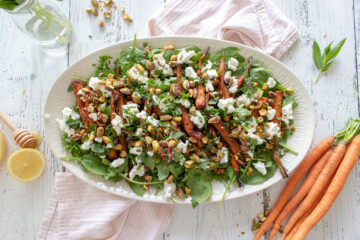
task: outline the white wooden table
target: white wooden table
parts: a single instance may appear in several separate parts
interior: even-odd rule
[[[298,74],[312,96],[316,111],[316,128],[314,142],[318,141],[343,127],[349,117],[359,117],[358,87],[360,76],[358,68],[360,64],[360,2],[356,0],[333,1],[323,0],[302,0],[296,1],[274,0],[275,4],[295,23],[301,34],[301,39],[281,60]],[[59,75],[71,64],[91,51],[124,40],[132,39],[136,32],[140,38],[146,36],[147,20],[156,9],[160,7],[164,0],[135,0],[131,1],[115,0],[119,6],[124,6],[134,20],[134,23],[125,23],[117,13],[110,23],[106,23],[104,29],[99,29],[96,19],[86,13],[84,9],[90,5],[90,1],[69,0],[56,2],[69,17],[74,30],[73,39],[67,54],[58,57],[48,56],[39,47],[17,30],[7,14],[0,10],[0,110],[4,112],[21,127],[43,134],[42,117],[44,113],[43,108],[49,88]],[[175,212],[171,224],[161,238],[166,240],[181,239],[251,239],[253,235],[251,231],[251,220],[266,207],[265,199],[269,197],[274,202],[283,186],[285,180],[266,190],[237,200],[225,201],[219,209],[216,204],[203,204],[194,210],[189,206],[179,206]],[[45,140],[40,149],[46,154],[47,160],[46,171],[40,179],[32,183],[24,184],[13,180],[6,171],[5,161],[0,164],[0,240],[35,239],[47,204],[54,180],[55,173],[63,170],[58,161],[52,154]],[[360,239],[360,164],[353,171],[343,191],[330,211],[309,235],[308,239],[325,239],[329,240],[350,239]],[[322,77],[316,86],[314,82],[317,72],[312,60],[312,42],[316,38],[322,47],[333,40],[337,42],[347,36],[347,41],[338,58],[327,74]],[[17,148],[11,138],[9,129],[0,122],[0,129],[5,132],[9,144],[7,156]],[[327,37],[323,38],[325,32]]]

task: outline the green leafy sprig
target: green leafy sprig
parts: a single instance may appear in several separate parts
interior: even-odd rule
[[[332,42],[325,48],[323,53],[322,54],[319,46],[315,39],[313,45],[313,60],[316,66],[319,70],[319,72],[316,78],[315,82],[316,84],[320,76],[323,72],[326,72],[334,61],[334,59],[339,53],[346,40],[346,38],[343,39],[343,40],[339,42],[336,46],[332,48],[331,46],[333,42]]]
[[[8,10],[12,10],[16,7],[23,3],[26,0],[0,0],[0,8],[2,8]]]

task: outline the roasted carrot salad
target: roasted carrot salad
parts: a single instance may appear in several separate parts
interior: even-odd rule
[[[210,198],[212,191],[211,181],[221,181],[227,189],[237,181],[240,187],[244,184],[259,184],[272,177],[278,168],[284,178],[288,175],[280,159],[287,152],[297,152],[286,145],[288,137],[295,131],[293,110],[297,105],[293,97],[294,90],[281,85],[261,63],[253,58],[245,59],[238,48],[230,47],[214,51],[193,46],[179,48],[169,45],[159,48],[153,48],[146,42],[142,48],[137,48],[135,40],[133,46],[121,51],[118,58],[113,59],[109,56],[101,56],[98,64],[94,64],[94,75],[88,78],[75,78],[67,91],[74,93],[76,100],[75,105],[63,108],[63,119],[57,119],[59,126],[65,133],[62,139],[63,147],[73,156],[62,159],[77,160],[85,170],[114,182],[125,180],[136,194],[141,196],[150,189],[174,201],[190,197],[194,206]]]

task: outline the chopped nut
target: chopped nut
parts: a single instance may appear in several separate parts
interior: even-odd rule
[[[208,80],[209,78],[207,73],[206,72],[202,74],[202,78],[205,80]]]
[[[123,149],[123,148],[122,144],[116,144],[114,147],[115,150],[119,150],[119,151]]]
[[[193,153],[190,157],[190,159],[197,163],[201,162],[200,161],[200,159],[198,155],[194,154]]]
[[[172,61],[176,62],[177,60],[177,55],[173,54],[175,55],[171,55],[170,60],[171,61]]]
[[[152,143],[153,139],[151,137],[147,136],[145,136],[145,140],[148,145]]]
[[[194,88],[196,85],[195,81],[189,81],[190,88]]]
[[[188,195],[192,194],[191,193],[191,189],[186,186],[184,187],[185,189],[185,193]]]
[[[104,11],[103,16],[108,19],[111,17],[111,12],[109,11]]]
[[[246,173],[247,176],[251,176],[252,175],[254,170],[253,169],[252,167],[249,167]]]
[[[126,13],[124,13],[122,18],[126,21],[130,22],[131,20],[130,16]]]
[[[173,68],[177,66],[177,61],[170,61],[169,64],[170,67]]]
[[[220,143],[217,143],[217,147],[219,148],[223,147],[223,143],[222,142],[218,142]]]
[[[265,119],[261,116],[260,115],[257,119],[259,123],[262,123],[264,120]]]
[[[288,88],[284,91],[289,95],[293,95],[294,93],[294,89],[292,88]]]
[[[173,50],[174,48],[175,47],[171,44],[169,45],[167,45],[163,47],[163,50],[166,50],[164,51],[169,50]]]
[[[131,95],[132,100],[136,103],[141,104],[142,102],[142,100],[140,96],[136,95]]]
[[[168,145],[169,148],[174,148],[176,145],[177,144],[175,140],[169,140]]]
[[[98,23],[99,27],[104,27],[104,22],[102,20],[98,20]]]
[[[168,147],[168,142],[164,140],[161,140],[159,143],[160,146],[166,148]]]
[[[156,89],[153,87],[151,88],[150,89],[150,94],[154,95],[156,93]]]
[[[189,111],[189,113],[193,115],[196,114],[196,107],[194,106],[192,106]]]
[[[266,116],[267,114],[267,110],[265,109],[261,109],[259,112],[260,116]]]
[[[172,118],[172,116],[170,115],[161,115],[160,118],[160,120],[167,121],[171,120]]]
[[[106,123],[108,119],[108,116],[105,114],[100,114],[99,118],[98,116],[98,121],[103,122],[101,123]]]
[[[291,131],[295,131],[295,127],[293,125],[290,129]]]
[[[171,175],[164,181],[169,184],[173,182],[174,178],[174,175]]]
[[[183,87],[185,90],[189,90],[190,88],[190,84],[188,80],[185,80],[183,83]]]
[[[260,134],[260,138],[265,139],[269,137],[270,135],[270,133],[266,132],[264,132]]]
[[[267,91],[269,89],[269,85],[266,83],[263,84],[261,89],[264,91]]]
[[[205,144],[207,144],[209,139],[207,136],[205,136],[200,140]]]
[[[162,92],[162,90],[158,88],[157,88],[155,92],[156,94],[160,95]]]
[[[102,127],[98,127],[96,131],[96,136],[97,138],[101,138],[103,136],[104,132],[104,128]]]
[[[178,116],[176,117],[174,117],[174,121],[177,123],[180,123],[182,121],[182,117]]]
[[[110,138],[106,136],[102,136],[103,139],[106,144],[108,144],[112,142],[112,140]]]
[[[154,64],[150,61],[148,60],[146,63],[146,68],[149,70],[153,70],[154,68]]]
[[[217,153],[217,148],[214,146],[212,146],[210,150],[210,152],[214,154]]]
[[[183,193],[183,192],[182,188],[178,187],[180,188],[177,188],[176,193],[177,196],[181,198],[184,198]]]
[[[91,5],[92,3],[93,7],[98,8],[99,6],[99,2],[96,0],[91,0]]]
[[[152,141],[152,145],[154,153],[155,152],[157,152],[160,148],[159,142],[157,140],[153,140],[155,141]]]
[[[185,168],[189,168],[188,169],[192,167],[194,165],[194,161],[190,160],[187,161],[186,160],[184,164]]]
[[[220,120],[220,116],[215,116],[211,118],[208,120],[208,123],[213,124],[215,124],[219,122]]]
[[[120,153],[120,157],[123,158],[125,158],[127,155],[126,151],[122,150]]]
[[[144,141],[141,139],[137,140],[135,143],[135,147],[140,147],[144,145]]]
[[[189,141],[193,143],[197,143],[197,139],[193,137],[191,137],[190,136]]]
[[[257,87],[258,86],[258,82],[253,82],[253,87]]]
[[[81,139],[81,135],[79,134],[74,134],[71,138],[72,141],[77,141]]]
[[[165,129],[164,130],[164,134],[169,135],[170,131],[171,130],[167,128]]]
[[[131,94],[131,90],[128,88],[123,88],[119,90],[121,91],[120,92],[124,94],[125,95],[130,95]]]
[[[125,8],[124,7],[120,7],[120,12],[123,13],[125,12]]]
[[[92,13],[92,8],[87,8],[84,10],[88,13]]]
[[[104,4],[108,6],[112,4],[112,0],[104,0]]]

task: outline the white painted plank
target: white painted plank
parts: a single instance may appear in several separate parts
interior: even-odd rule
[[[48,56],[35,44],[15,27],[8,16],[4,11],[0,11],[0,21],[3,25],[0,29],[0,71],[1,75],[0,96],[0,110],[6,113],[14,122],[19,127],[25,128],[33,132],[37,132],[43,135],[42,116],[43,115],[42,108],[46,99],[46,95],[51,84],[56,78],[67,66],[67,54],[56,57]],[[35,182],[26,184],[15,181],[7,174],[5,159],[0,165],[0,221],[2,225],[0,229],[0,239],[34,239],[37,234],[43,214],[47,205],[55,172],[59,170],[59,165],[57,160],[55,160],[45,142],[40,148],[47,158],[47,164],[45,172],[41,178]],[[8,141],[7,156],[18,148],[12,139],[9,129],[0,122],[0,128],[5,134]],[[68,12],[68,2],[65,1],[57,3],[67,15]]]
[[[355,47],[352,1],[331,2],[325,1],[293,1],[277,0],[273,2],[297,25],[301,35],[301,40],[282,60],[297,73],[312,96],[316,113],[316,126],[314,144],[344,127],[348,117],[358,117],[358,102],[356,91],[357,82],[354,45]],[[357,166],[353,171],[343,191],[330,211],[308,236],[309,239],[356,239],[360,234],[360,230],[356,224],[360,218],[360,212],[356,207],[360,199],[358,191],[359,171]],[[336,61],[327,73],[323,75],[315,86],[314,81],[317,74],[317,70],[312,61],[312,43],[315,38],[322,48],[332,41],[337,42],[347,36],[347,41]],[[274,201],[277,197],[286,181],[269,188],[266,192]],[[327,32],[327,37],[323,39],[322,34]]]

